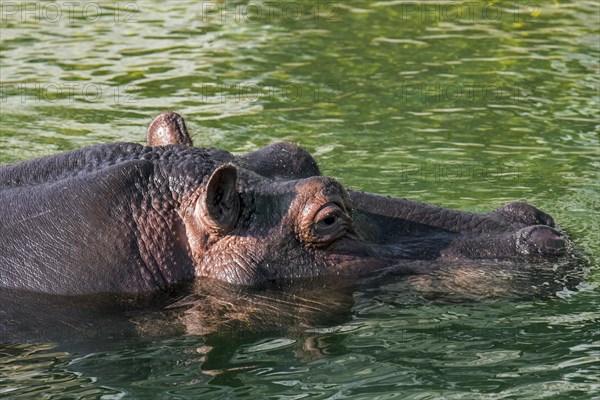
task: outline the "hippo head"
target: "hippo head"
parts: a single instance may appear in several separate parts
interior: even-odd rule
[[[394,258],[400,256],[399,252],[383,252],[373,243],[366,242],[357,232],[350,198],[346,190],[337,182],[329,177],[317,176],[289,181],[272,180],[236,166],[228,164],[220,167],[211,175],[205,188],[196,197],[191,199],[184,219],[198,274],[237,283],[250,284],[301,277],[308,277],[340,273],[355,274],[366,268],[371,270],[394,262]]]
[[[567,238],[555,228],[551,217],[528,204],[515,202],[487,214],[476,214],[446,209],[410,201],[347,190],[334,179],[320,175],[316,162],[304,149],[288,143],[278,143],[216,165],[196,186],[187,187],[181,195],[178,213],[183,221],[184,241],[194,264],[196,276],[204,276],[233,283],[253,285],[287,279],[328,275],[362,275],[391,267],[411,271],[410,263],[415,261],[502,260],[530,260],[558,257],[564,254],[569,246]],[[175,113],[164,113],[152,122],[148,131],[148,143],[152,146],[192,146],[182,118]],[[176,174],[187,174],[186,170],[180,170]]]

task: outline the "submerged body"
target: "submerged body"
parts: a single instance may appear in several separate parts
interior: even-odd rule
[[[99,145],[17,164],[0,167],[0,286],[55,294],[138,293],[166,287],[201,276],[237,284],[254,285],[306,277],[327,276],[365,276],[385,269],[418,274],[418,268],[410,267],[414,261],[457,262],[488,260],[515,264],[567,257],[571,248],[569,239],[555,228],[552,217],[526,203],[514,202],[484,215],[457,211],[415,202],[348,190],[331,178],[321,176],[315,160],[302,148],[288,143],[280,143],[237,157],[223,150],[194,148],[181,116],[168,112],[155,119],[148,130],[148,146],[126,143]]]

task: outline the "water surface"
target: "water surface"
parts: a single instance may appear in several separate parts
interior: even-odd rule
[[[141,339],[119,334],[86,345],[16,344],[0,346],[0,395],[13,399],[70,396],[74,398],[355,398],[359,399],[592,398],[600,388],[598,309],[599,210],[599,10],[597,2],[417,3],[395,1],[309,2],[103,2],[69,8],[53,2],[2,2],[0,40],[0,162],[13,162],[97,143],[144,140],[145,127],[161,110],[176,110],[185,116],[196,145],[216,146],[239,154],[282,139],[299,143],[315,155],[323,171],[351,187],[473,211],[486,211],[513,200],[527,200],[551,214],[590,258],[591,276],[575,290],[562,290],[550,298],[453,302],[409,301],[395,286],[355,293],[353,309],[310,327],[290,319],[290,329],[226,340],[207,338],[201,330],[154,332]],[[162,319],[151,312],[136,317],[155,322]]]

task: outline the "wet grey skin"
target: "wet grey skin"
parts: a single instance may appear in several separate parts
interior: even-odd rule
[[[0,167],[0,283],[2,287],[57,294],[140,293],[203,277],[244,285],[259,285],[308,277],[333,276],[349,280],[390,269],[403,273],[419,274],[414,261],[456,264],[484,261],[491,263],[530,263],[567,257],[572,247],[569,239],[555,227],[552,217],[527,203],[513,202],[488,213],[477,214],[443,208],[412,201],[349,190],[334,179],[321,175],[313,156],[299,146],[289,143],[276,143],[238,157],[219,149],[194,147],[182,116],[168,111],[157,117],[148,128],[146,146],[132,143],[108,143]]]

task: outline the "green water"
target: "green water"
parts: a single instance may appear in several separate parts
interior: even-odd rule
[[[353,398],[360,399],[593,398],[600,389],[599,271],[597,261],[600,254],[599,125],[599,7],[596,1],[418,3],[393,1],[309,2],[108,2],[72,4],[2,1],[0,37],[0,162],[12,162],[98,143],[144,140],[145,127],[161,110],[176,110],[185,116],[196,145],[221,147],[238,154],[281,139],[299,143],[315,155],[324,172],[351,187],[473,211],[486,211],[512,200],[527,200],[551,214],[591,259],[591,276],[575,291],[565,290],[546,300],[491,300],[465,303],[422,302],[403,304],[392,289],[357,294],[349,317],[315,330],[301,326],[292,331],[207,343],[203,335],[176,332],[153,339],[131,340],[101,349],[58,348],[51,344],[17,344],[0,346],[0,397],[11,399],[37,398],[191,398]]]

